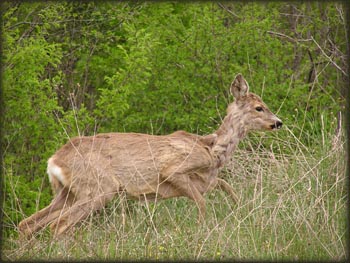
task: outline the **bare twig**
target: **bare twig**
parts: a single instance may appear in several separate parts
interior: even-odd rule
[[[227,7],[220,3],[218,3],[219,6],[226,11],[236,18],[240,19],[240,17],[232,11],[227,8]]]
[[[118,18],[112,17],[114,18],[102,19],[72,19],[62,20],[43,22],[36,22],[22,21],[8,27],[4,29],[6,30],[11,29],[19,26],[25,24],[32,25],[30,26],[49,24],[57,23],[80,22],[96,22],[111,21],[116,19]]]
[[[336,4],[335,6],[338,12],[342,22],[344,23],[342,24],[345,24],[344,13],[343,9],[341,5],[340,6]]]
[[[303,14],[298,14],[284,13],[280,13],[280,15],[288,16],[299,17],[305,17],[310,18],[310,16]]]
[[[279,37],[283,37],[294,43],[301,42],[305,42],[312,41],[312,39],[295,39],[289,36],[282,33],[272,31],[268,31],[266,32],[272,35],[275,35]]]
[[[313,41],[317,46],[322,53],[330,62],[332,64],[347,77],[348,77],[348,74],[339,66],[333,61],[331,57],[328,56],[322,48],[313,37],[312,35],[311,38]]]

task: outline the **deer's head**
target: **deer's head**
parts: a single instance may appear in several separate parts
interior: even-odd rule
[[[282,128],[282,121],[275,115],[271,112],[267,106],[257,94],[249,93],[249,87],[247,82],[240,73],[235,78],[231,85],[230,90],[232,94],[235,98],[235,101],[229,106],[228,110],[228,114],[234,111],[236,115],[239,114],[238,118],[239,118],[240,123],[241,121],[247,131],[256,130],[276,130]]]

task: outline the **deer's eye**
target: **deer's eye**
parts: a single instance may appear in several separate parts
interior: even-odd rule
[[[255,111],[262,112],[263,110],[263,108],[259,106],[255,108],[257,110]]]

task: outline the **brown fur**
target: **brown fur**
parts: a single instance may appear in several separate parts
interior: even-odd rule
[[[56,196],[50,205],[24,220],[19,225],[19,231],[25,235],[29,236],[49,224],[56,235],[63,233],[94,211],[100,209],[116,195],[121,192],[126,192],[131,198],[154,200],[174,197],[185,196],[193,200],[199,208],[199,216],[202,220],[205,215],[205,203],[204,194],[217,186],[227,192],[235,202],[238,199],[230,185],[225,181],[217,177],[218,171],[231,155],[238,143],[246,134],[249,130],[270,129],[272,124],[279,120],[272,114],[258,96],[248,93],[248,85],[239,74],[231,85],[231,91],[236,97],[236,101],[230,105],[223,123],[215,133],[205,136],[201,136],[183,131],[178,131],[166,136],[160,136],[132,133],[109,133],[86,137],[77,137],[72,139],[52,156],[49,161],[48,171],[51,176],[51,183]],[[256,105],[263,107],[266,113],[255,112]]]

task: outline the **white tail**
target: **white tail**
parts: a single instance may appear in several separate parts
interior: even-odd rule
[[[231,186],[225,181],[217,177],[218,171],[232,154],[239,141],[251,130],[270,130],[279,129],[283,123],[271,112],[258,96],[248,92],[248,84],[239,73],[231,85],[231,93],[236,97],[235,101],[228,106],[227,113],[222,124],[215,133],[205,136],[200,136],[182,131],[178,131],[170,135],[160,136],[132,133],[116,133],[98,134],[94,136],[73,138],[49,159],[47,171],[54,191],[56,195],[50,205],[34,214],[30,217],[19,223],[19,229],[25,236],[29,236],[47,225],[51,224],[51,228],[55,235],[59,235],[86,217],[92,212],[101,208],[120,192],[126,192],[131,198],[154,200],[181,196],[185,196],[193,200],[198,206],[200,219],[204,219],[206,207],[203,195],[208,191],[218,186],[229,194],[235,202],[237,198]]]

